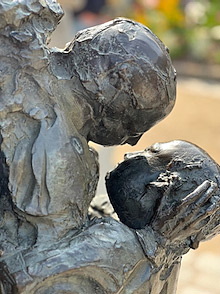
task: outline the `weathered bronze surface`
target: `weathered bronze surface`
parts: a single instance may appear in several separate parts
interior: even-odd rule
[[[176,75],[166,47],[151,31],[142,25],[126,19],[119,19],[79,32],[71,43],[63,50],[48,47],[49,37],[63,15],[61,7],[54,0],[0,0],[0,140],[1,145],[0,162],[0,294],[117,293],[134,293],[171,294],[175,292],[181,256],[191,248],[197,247],[200,241],[216,234],[219,228],[219,167],[203,152],[188,143],[176,142],[159,145],[160,152],[153,148],[136,155],[127,155],[128,159],[107,177],[107,186],[111,200],[123,224],[108,216],[97,218],[88,217],[88,208],[95,194],[99,174],[98,155],[88,144],[90,140],[103,145],[136,144],[142,134],[167,115],[173,108],[175,100]],[[192,176],[191,184],[186,178]]]
[[[138,229],[143,229],[147,226],[149,226],[162,235],[170,239],[170,241],[180,240],[185,242],[185,244],[192,248],[196,248],[200,241],[214,235],[218,231],[220,213],[219,208],[220,193],[218,188],[220,183],[220,169],[217,163],[204,151],[198,147],[188,142],[182,141],[173,141],[165,143],[157,143],[141,152],[131,153],[125,154],[125,160],[119,164],[117,168],[108,174],[106,178],[107,189],[110,200],[121,221],[131,228]]]

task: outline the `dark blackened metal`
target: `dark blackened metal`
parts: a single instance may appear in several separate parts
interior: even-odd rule
[[[108,195],[113,206],[121,221],[130,227],[136,229],[144,228],[149,223],[153,216],[155,208],[161,194],[161,191],[155,187],[152,183],[156,181],[159,175],[159,171],[152,170],[144,156],[138,156],[124,161],[106,177],[106,184]]]

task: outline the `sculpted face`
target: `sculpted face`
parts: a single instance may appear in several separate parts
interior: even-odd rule
[[[81,31],[76,36],[72,43],[65,50],[69,59],[73,65],[82,85],[81,94],[92,107],[94,119],[87,139],[103,145],[112,145],[128,143],[132,145],[136,144],[142,134],[167,115],[172,109],[175,103],[176,79],[176,74],[171,62],[167,49],[157,37],[147,28],[142,25],[126,19],[117,19],[105,24]]]
[[[165,210],[175,206],[184,198],[207,179],[216,181],[216,174],[218,183],[220,184],[220,173],[219,168],[215,162],[200,148],[190,143],[182,141],[174,141],[166,143],[155,144],[148,148],[142,152],[131,153],[125,155],[125,161],[122,163],[106,177],[106,185],[110,200],[121,221],[132,228],[143,228],[145,225],[150,224],[163,197],[167,197],[165,202],[166,204]]]

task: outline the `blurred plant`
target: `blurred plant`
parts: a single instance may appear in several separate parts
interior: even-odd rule
[[[148,26],[169,47],[172,57],[177,58],[186,58],[201,62],[214,62],[220,63],[220,0],[142,0],[124,1],[108,0],[109,5],[112,7],[114,6],[115,16],[127,16]]]
[[[186,18],[184,34],[186,45],[187,43],[187,51],[185,52],[188,57],[198,61],[204,61],[211,62],[220,63],[220,1],[218,0],[206,1],[208,0],[195,1],[195,0],[188,3],[185,8],[185,14]]]

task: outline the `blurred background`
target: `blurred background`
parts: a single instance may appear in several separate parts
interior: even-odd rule
[[[177,100],[175,107],[169,116],[145,134],[136,146],[103,147],[95,144],[91,144],[99,153],[101,175],[97,195],[106,194],[104,180],[106,172],[114,168],[123,158],[124,153],[141,150],[156,142],[163,142],[178,139],[187,140],[203,148],[220,164],[220,0],[109,0],[58,0],[65,11],[65,15],[57,29],[54,33],[50,45],[52,47],[63,48],[67,42],[71,41],[77,31],[91,26],[99,24],[119,16],[131,18],[147,26],[165,43],[168,48],[178,75]],[[201,244],[197,250],[191,251],[184,256],[178,286],[177,294],[220,294],[220,235],[213,239]]]

